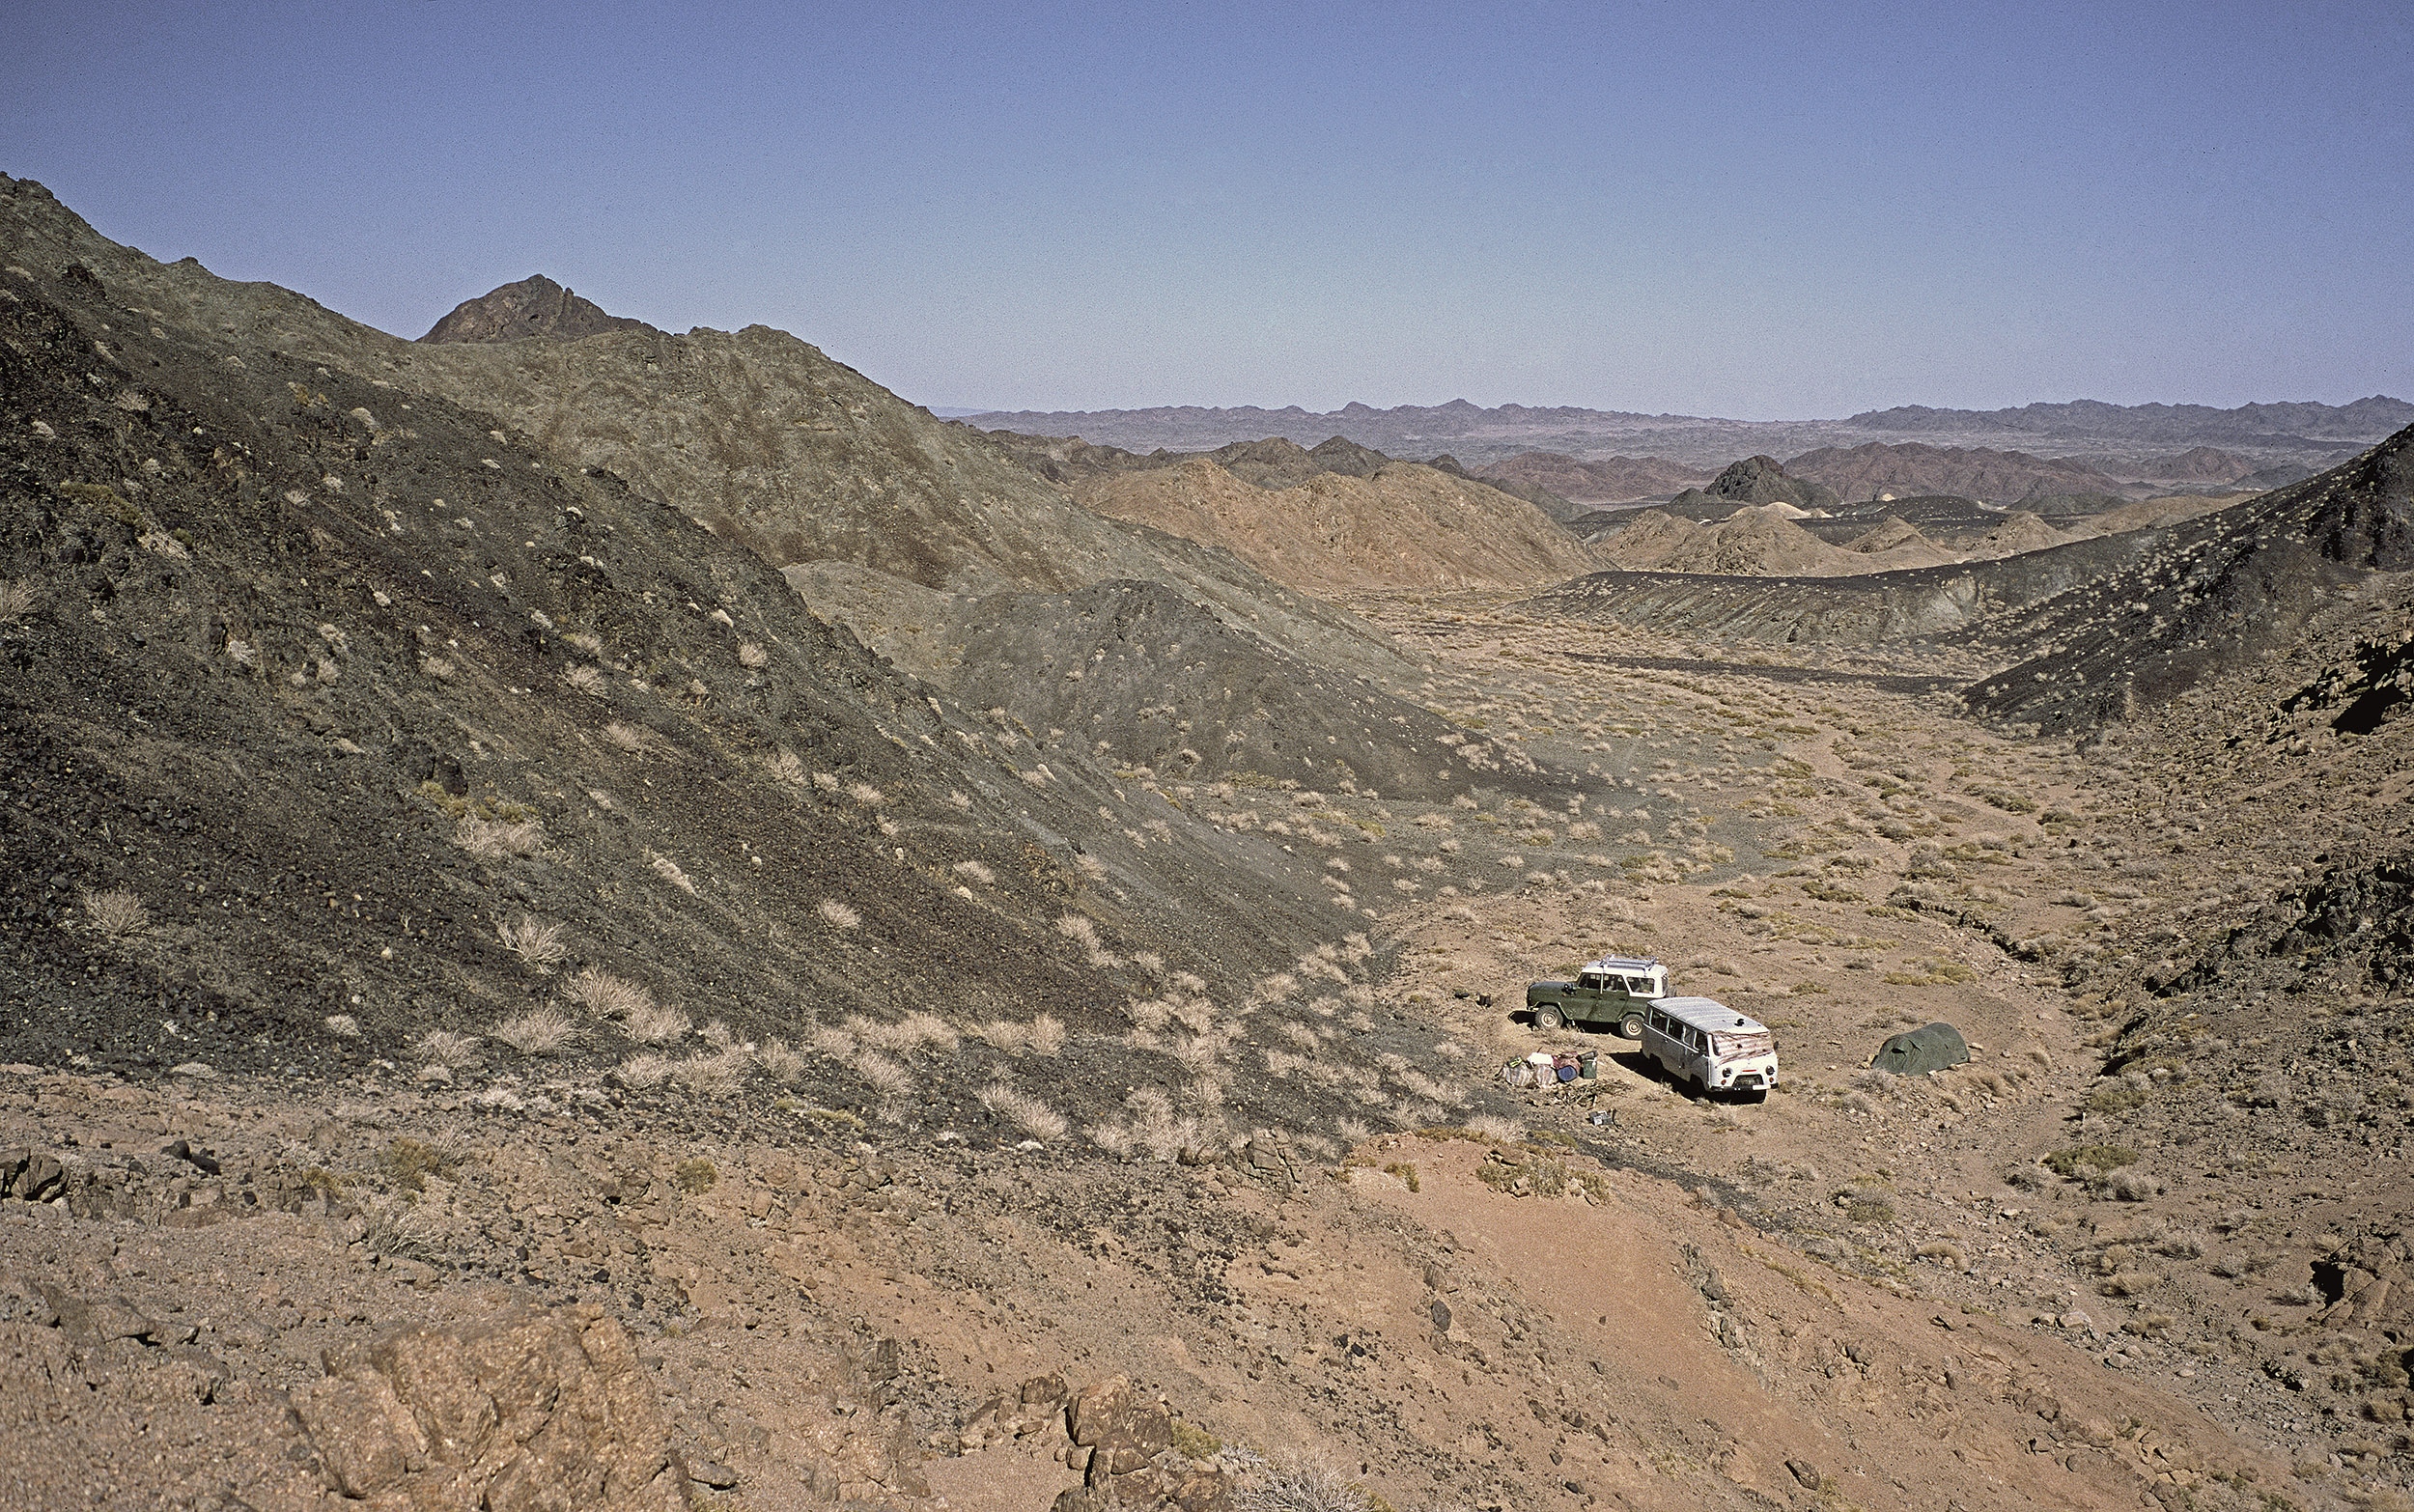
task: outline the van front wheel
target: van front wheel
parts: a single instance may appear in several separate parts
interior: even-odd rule
[[[1545,1031],[1556,1031],[1564,1027],[1566,1022],[1563,1015],[1558,1006],[1546,1004],[1536,1009],[1534,1019],[1537,1027]]]
[[[1643,1018],[1638,1013],[1629,1013],[1620,1022],[1617,1028],[1621,1037],[1631,1040],[1641,1040],[1643,1028]]]

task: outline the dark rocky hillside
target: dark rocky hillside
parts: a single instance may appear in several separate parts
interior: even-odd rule
[[[34,270],[14,248],[0,279],[0,730],[13,778],[0,834],[9,920],[0,1055],[153,1075],[182,1064],[322,1077],[518,1056],[527,1096],[559,1066],[662,1058],[612,1094],[643,1099],[648,1078],[744,1077],[730,1045],[793,1041],[853,1014],[939,1009],[954,1023],[1052,1014],[1082,1044],[1168,971],[1245,983],[1352,925],[1309,880],[1317,866],[1268,842],[1218,832],[1051,736],[1024,737],[939,698],[809,614],[767,563],[607,472],[567,465],[487,416],[237,339],[178,330],[79,264]],[[871,1107],[883,1094],[844,1060],[793,1069],[822,1101]],[[922,1085],[959,1114],[1001,1060],[982,1050]],[[1075,1055],[1038,1062],[1027,1082],[1076,1107],[1095,1078]],[[654,1014],[574,987],[590,970],[636,984]],[[564,1011],[557,1040],[530,1027]]]
[[[1893,444],[1872,442],[1850,448],[1823,448],[1794,457],[1784,463],[1789,474],[1821,484],[1845,500],[1873,499],[1885,491],[1899,495],[1960,495],[2005,505],[2048,495],[2120,492],[2116,479],[2087,463],[1980,448],[1939,447],[1914,442]]]
[[[1827,509],[1839,501],[1836,491],[1820,483],[1792,473],[1771,457],[1755,456],[1732,462],[1701,490],[1688,490],[1677,495],[1671,507],[1677,509],[1703,497],[1757,506],[1780,502],[1807,510]]]
[[[1992,716],[2035,721],[2048,729],[2086,728],[2122,717],[2141,704],[2160,705],[2213,676],[2292,644],[2310,621],[2351,594],[2369,574],[2414,572],[2414,430],[2409,428],[2354,461],[2316,477],[2165,531],[2144,533],[2152,547],[2123,569],[1990,622],[1981,632],[1988,643],[2012,650],[2020,660],[1971,688],[1972,706]]]

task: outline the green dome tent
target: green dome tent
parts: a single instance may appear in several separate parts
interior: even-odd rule
[[[1922,1075],[1971,1061],[1969,1048],[1962,1034],[1950,1023],[1939,1022],[1890,1037],[1871,1060],[1872,1068],[1901,1076]]]

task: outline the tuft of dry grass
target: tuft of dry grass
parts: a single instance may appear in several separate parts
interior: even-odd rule
[[[835,1025],[823,1025],[814,1029],[807,1042],[815,1052],[834,1060],[851,1061],[857,1051],[857,1042],[851,1031]]]
[[[522,1054],[531,1056],[551,1055],[561,1050],[575,1034],[575,1023],[557,1009],[548,1006],[532,1010],[502,1022],[490,1030],[490,1036]]]
[[[626,1014],[623,1019],[623,1026],[630,1038],[639,1044],[660,1045],[678,1040],[689,1031],[692,1022],[687,1013],[678,1009],[655,1004],[649,1000],[646,1004]]]
[[[32,584],[19,580],[0,580],[0,624],[14,624],[29,615],[38,602],[38,595]]]
[[[492,860],[510,856],[529,856],[538,854],[542,843],[542,825],[534,820],[511,821],[489,820],[474,816],[465,816],[459,821],[454,835],[455,843],[480,859]]]
[[[414,1053],[424,1062],[453,1070],[464,1069],[475,1065],[480,1058],[478,1036],[461,1034],[443,1029],[432,1029],[422,1034],[413,1044]]]
[[[650,1088],[660,1084],[671,1076],[675,1064],[667,1057],[654,1052],[645,1052],[628,1057],[615,1072],[616,1078],[626,1085],[635,1088]]]
[[[1522,1125],[1508,1118],[1488,1114],[1477,1114],[1467,1118],[1464,1128],[1482,1138],[1503,1143],[1519,1143],[1525,1138],[1526,1131]]]
[[[149,929],[151,922],[147,908],[139,896],[128,890],[118,889],[98,892],[87,889],[80,892],[79,901],[88,928],[104,939],[120,941],[141,935]]]
[[[884,1101],[901,1096],[914,1085],[914,1074],[901,1063],[876,1050],[865,1050],[855,1060],[855,1070]]]
[[[741,665],[748,669],[760,669],[768,663],[769,657],[764,647],[752,641],[741,641],[737,651],[737,658]]]
[[[1064,1117],[1039,1099],[999,1081],[984,1089],[978,1096],[982,1106],[1030,1137],[1045,1143],[1062,1139],[1069,1127]]]
[[[808,772],[802,762],[792,752],[783,750],[769,765],[773,778],[787,786],[803,787],[808,779]]]
[[[803,1052],[796,1049],[780,1038],[771,1038],[756,1050],[756,1062],[767,1075],[779,1082],[791,1082],[800,1078],[806,1068],[807,1059]]]
[[[991,885],[996,882],[992,869],[980,861],[968,859],[955,863],[952,870],[957,875],[984,886]]]
[[[696,892],[695,884],[671,857],[658,853],[649,853],[649,861],[654,872],[664,881],[692,895]]]
[[[850,931],[858,927],[861,922],[860,914],[853,908],[838,899],[823,899],[817,910],[822,918],[834,928],[844,931]]]
[[[603,698],[606,696],[605,679],[602,670],[593,664],[581,662],[566,667],[562,674],[563,679],[573,689],[592,697]]]
[[[497,924],[498,936],[504,946],[540,973],[547,972],[566,959],[569,951],[558,925],[523,913],[517,921]]]
[[[338,1014],[327,1016],[323,1022],[328,1032],[342,1038],[358,1038],[362,1032],[356,1019],[351,1014]]]
[[[600,1018],[622,1018],[654,1008],[654,998],[645,987],[623,978],[588,967],[569,983],[568,995]]]
[[[1056,926],[1059,934],[1081,947],[1088,965],[1100,968],[1111,968],[1122,965],[1121,959],[1106,950],[1099,938],[1095,923],[1085,915],[1066,912],[1057,919]]]
[[[876,807],[884,803],[884,795],[877,788],[866,782],[857,781],[849,785],[847,789],[848,796],[859,804],[869,807]]]
[[[736,1093],[755,1059],[751,1045],[734,1044],[708,1055],[697,1055],[676,1065],[672,1073],[675,1079],[693,1095],[704,1098],[723,1097]]]

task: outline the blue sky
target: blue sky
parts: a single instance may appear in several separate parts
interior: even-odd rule
[[[1980,406],[2074,398],[2212,403],[2414,394],[2414,6],[2148,5],[735,6],[334,4],[19,7],[0,67],[0,171],[42,181],[111,238],[235,278],[274,280],[378,327],[417,336],[459,300],[538,270],[662,327],[779,325],[924,404],[1064,408],[1176,404],[1528,403],[1788,419],[1907,403]]]

